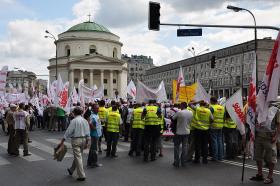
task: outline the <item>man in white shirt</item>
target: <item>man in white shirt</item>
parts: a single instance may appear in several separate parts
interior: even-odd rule
[[[71,168],[67,169],[69,175],[72,175],[75,170],[76,169],[77,169],[78,181],[85,181],[86,177],[85,178],[85,173],[83,168],[82,153],[84,149],[88,147],[88,143],[90,139],[90,131],[88,121],[86,120],[81,116],[83,112],[82,108],[78,107],[76,107],[73,111],[75,117],[71,122],[64,135],[64,137],[61,141],[60,145],[63,145],[64,141],[68,138],[71,138],[71,142],[73,151],[74,159]]]
[[[190,126],[193,116],[192,112],[186,109],[187,108],[187,104],[186,102],[182,102],[181,105],[181,111],[177,112],[173,117],[174,120],[177,120],[176,126],[176,130],[174,138],[174,161],[173,165],[178,168],[181,161],[181,166],[185,167],[187,148],[188,136],[190,133]],[[182,150],[181,155],[179,154],[180,148],[180,144],[182,144]]]
[[[19,154],[19,147],[22,141],[23,141],[23,148],[24,148],[23,152],[24,156],[27,156],[32,155],[28,153],[28,137],[29,119],[28,114],[27,112],[23,110],[25,105],[23,104],[25,103],[20,103],[19,106],[19,110],[14,113],[13,115],[15,123],[15,134],[16,146],[16,150],[15,155],[18,156]]]

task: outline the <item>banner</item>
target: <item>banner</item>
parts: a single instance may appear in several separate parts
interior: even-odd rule
[[[195,83],[189,86],[184,86],[179,88],[179,95],[177,103],[178,102],[190,102],[195,96],[197,87],[197,83]],[[176,95],[177,81],[175,80],[173,80],[173,101],[175,104],[176,100]]]
[[[138,80],[136,91],[136,101],[139,102],[147,102],[151,99],[154,99],[158,101],[156,102],[160,102],[167,101],[167,97],[165,88],[164,83],[163,81],[162,81],[157,89],[152,89],[143,84],[142,82]]]
[[[80,80],[79,85],[79,97],[81,105],[81,106],[85,106],[85,102],[92,102],[96,101],[93,99],[102,98],[104,97],[104,86],[103,84],[97,89],[96,90],[92,89],[89,88],[84,85],[84,80]]]
[[[66,82],[63,87],[63,88],[58,94],[58,106],[62,108],[65,108],[67,103],[68,97],[69,82]]]
[[[226,109],[229,114],[231,118],[237,125],[238,130],[240,131],[241,135],[244,135],[245,133],[245,116],[243,110],[243,105],[242,98],[241,89],[240,89],[231,96],[227,101],[225,105],[226,105]]]
[[[0,96],[0,108],[2,109],[10,106],[9,105],[9,104],[6,100],[4,96]]]
[[[0,72],[0,96],[4,96],[4,95],[6,91],[5,86],[6,88],[6,81],[8,70],[8,66],[4,66]]]
[[[126,89],[126,91],[125,95],[129,94],[134,100],[136,97],[136,87],[133,81],[131,80],[128,85]]]
[[[258,123],[263,123],[267,120],[269,103],[271,101],[276,101],[277,99],[278,91],[280,76],[280,46],[279,48],[280,42],[280,33],[279,31],[276,41],[275,41],[273,50],[268,63],[266,69],[263,79],[259,86],[259,91],[257,97],[257,107],[258,119]]]
[[[29,101],[27,101],[25,93],[20,93],[16,94],[8,93],[5,98],[7,102],[11,104],[11,103],[13,104],[26,103]]]

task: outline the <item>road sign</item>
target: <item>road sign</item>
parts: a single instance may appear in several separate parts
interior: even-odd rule
[[[178,37],[189,36],[202,36],[202,29],[177,29],[177,35]]]

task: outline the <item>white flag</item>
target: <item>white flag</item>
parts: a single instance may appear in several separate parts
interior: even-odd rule
[[[237,125],[238,130],[240,131],[241,135],[244,135],[245,133],[245,116],[243,110],[243,105],[242,98],[241,89],[240,89],[231,96],[227,101],[225,105],[226,105],[226,109],[229,114],[231,118]]]
[[[203,100],[209,103],[210,103],[210,97],[207,93],[205,89],[203,87],[199,81],[197,81],[197,86],[196,93],[194,99],[194,101],[199,101]]]
[[[79,99],[78,94],[75,87],[73,88],[70,98],[71,96],[72,102],[73,104],[77,104],[78,102],[78,97]]]
[[[257,107],[258,119],[258,123],[262,123],[266,121],[267,119],[269,102],[272,101],[276,101],[277,99],[278,91],[280,76],[280,46],[279,48],[280,42],[280,33],[279,31],[276,41],[275,41],[271,56],[266,68],[266,71],[264,75],[263,80],[260,84],[259,86],[260,88],[257,97]]]
[[[136,97],[136,87],[133,81],[131,80],[128,85],[126,89],[126,91],[125,95],[129,94],[134,100]]]
[[[179,99],[179,93],[180,87],[185,86],[185,82],[183,73],[182,66],[180,66],[179,74],[177,79],[176,94],[176,101],[180,100]]]
[[[136,101],[139,102],[148,102],[149,99],[153,99],[157,100],[157,102],[167,101],[167,97],[165,88],[164,83],[163,81],[162,81],[157,89],[152,89],[143,84],[142,82],[138,80],[137,86],[136,91],[137,89],[136,97]]]

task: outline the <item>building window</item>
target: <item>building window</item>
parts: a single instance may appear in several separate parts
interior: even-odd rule
[[[86,84],[88,83],[88,79],[86,77],[84,80],[85,85]]]
[[[96,46],[95,45],[91,45],[89,48],[89,54],[93,54],[96,53]]]
[[[65,50],[65,54],[66,56],[70,56],[71,52],[70,47],[69,45],[66,45]]]
[[[78,83],[79,79],[78,81],[78,78],[74,78],[74,83]]]
[[[113,79],[113,84],[116,84],[116,79]]]
[[[117,58],[117,49],[115,47],[113,50],[113,58]]]
[[[104,96],[107,96],[107,89],[104,89]]]
[[[105,84],[107,84],[107,79],[104,79],[103,82]]]

